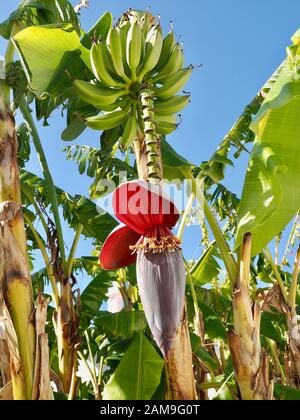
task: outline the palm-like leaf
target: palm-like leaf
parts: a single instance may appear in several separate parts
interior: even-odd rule
[[[295,44],[290,48],[288,57],[267,97],[251,127],[256,134],[256,137],[248,167],[239,210],[239,222],[236,246],[240,244],[245,233],[251,231],[253,239],[252,255],[256,254],[284,228],[299,209],[300,205],[300,154],[299,150],[300,138],[300,82],[297,67],[299,62],[300,43],[298,37],[293,37]]]

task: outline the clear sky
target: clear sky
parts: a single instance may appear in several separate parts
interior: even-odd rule
[[[225,0],[171,0],[129,0],[90,0],[90,7],[82,11],[81,18],[83,28],[88,29],[102,13],[109,9],[117,19],[128,7],[142,9],[150,5],[152,14],[160,14],[165,31],[169,31],[169,22],[173,21],[176,33],[183,39],[187,64],[202,64],[202,68],[195,71],[189,84],[186,89],[192,93],[192,103],[183,113],[183,123],[178,131],[167,139],[177,151],[195,164],[210,158],[216,147],[233,124],[245,105],[254,97],[256,93],[283,59],[285,54],[285,48],[290,42],[290,37],[300,25],[300,4],[298,0],[290,0],[286,2],[279,0]],[[44,128],[39,125],[39,130],[55,183],[71,193],[81,193],[87,196],[90,179],[79,175],[75,163],[66,161],[62,148],[66,145],[59,137],[65,125],[64,121],[57,112],[50,120],[50,127]],[[234,170],[227,171],[225,184],[240,196],[247,163],[247,156],[240,159]],[[185,244],[184,248],[187,258],[191,257],[200,239],[199,227],[190,227],[185,236]],[[74,142],[79,144],[83,143],[98,147],[98,134],[89,129]],[[13,0],[6,2],[2,0],[0,7],[0,18],[1,22],[18,5],[19,1]],[[90,242],[82,240],[77,255],[88,255],[91,249]],[[35,155],[28,166],[28,170],[41,174]],[[4,53],[5,43],[0,39],[0,55]],[[67,241],[71,240],[70,232],[66,234]]]

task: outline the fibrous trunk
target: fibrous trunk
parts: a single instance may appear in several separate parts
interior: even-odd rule
[[[0,92],[0,302],[3,319],[2,326],[5,338],[5,344],[9,350],[9,356],[11,383],[7,382],[3,389],[8,399],[10,395],[16,400],[45,399],[50,399],[50,382],[49,367],[45,360],[47,356],[45,349],[46,335],[44,335],[44,344],[40,343],[41,338],[37,328],[30,272],[27,256],[27,249],[26,236],[21,203],[19,172],[17,160],[17,140],[14,119],[8,107],[4,106],[3,96]],[[44,364],[43,375],[39,377],[35,375],[36,362],[35,358],[39,354],[42,347]],[[37,393],[33,391],[33,382],[39,389]],[[45,316],[42,321],[43,327],[46,321]]]
[[[249,295],[250,267],[251,245],[251,235],[246,233],[243,243],[242,256],[240,262],[240,267],[238,276],[233,293],[233,307],[234,329],[229,332],[229,344],[234,363],[235,373],[241,396],[243,400],[268,400],[272,399],[273,391],[273,382],[269,370],[269,362],[268,357],[265,351],[261,349],[260,336],[261,307],[257,304],[252,305]]]
[[[9,110],[5,109],[2,102],[0,117],[0,183],[1,223],[0,232],[1,254],[1,279],[0,283],[3,295],[3,312],[7,310],[10,316],[11,326],[15,332],[16,342],[13,346],[10,341],[9,345],[11,355],[10,360],[14,399],[31,399],[34,364],[35,344],[35,333],[32,318],[34,307],[31,283],[26,251],[26,238],[21,206],[19,178],[19,171],[17,161],[17,143],[14,120]],[[12,354],[14,350],[12,347],[16,347],[17,356]]]

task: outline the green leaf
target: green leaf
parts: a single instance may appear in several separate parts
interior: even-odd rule
[[[108,234],[116,227],[118,223],[112,216],[107,213],[100,213],[102,209],[98,208],[95,203],[83,196],[77,195],[73,197],[68,193],[57,187],[56,188],[56,192],[59,206],[61,206],[63,210],[63,215],[70,227],[76,228],[80,222],[84,227],[82,234],[98,240],[103,243]],[[50,205],[48,197],[47,188],[44,180],[36,175],[22,169],[20,178],[22,192],[24,195],[23,200],[30,195],[33,200],[36,197],[42,198],[43,203],[45,207]]]
[[[160,383],[163,364],[163,360],[145,336],[140,331],[132,342],[117,368],[105,386],[103,396],[103,400],[150,400]]]
[[[118,224],[116,220],[111,216],[107,213],[99,214],[96,204],[90,200],[82,196],[77,203],[75,213],[77,217],[79,222],[83,224],[84,227],[83,232],[84,235],[95,238],[102,242],[105,240],[108,235]]]
[[[201,342],[200,337],[193,333],[190,333],[191,344],[192,348],[192,352],[195,354],[213,370],[217,369],[218,368],[218,364],[214,358],[212,356],[205,348],[201,347]]]
[[[221,338],[227,340],[227,333],[224,325],[222,321],[216,312],[208,306],[202,302],[199,302],[199,306],[203,314],[204,323],[205,327],[204,329],[205,331],[211,339]]]
[[[277,383],[274,386],[274,392],[277,399],[282,400],[300,400],[300,390],[287,386]]]
[[[300,127],[299,111],[300,107],[300,81],[297,72],[299,61],[300,45],[296,45],[295,56],[287,59],[283,66],[266,99],[251,126],[252,130],[257,133],[248,167],[239,208],[239,223],[235,249],[239,246],[245,233],[251,232],[253,237],[252,250],[253,255],[258,253],[285,227],[300,208],[300,153],[299,149]]]
[[[189,162],[177,153],[164,138],[161,143],[161,148],[163,163],[164,178],[170,181],[177,179],[182,180],[189,179],[193,178],[192,169],[195,166]]]
[[[206,163],[205,168],[205,173],[216,183],[220,182],[225,176],[225,170],[227,165],[233,166],[232,161],[227,157],[229,153],[231,145],[230,146],[230,141],[226,139],[218,148],[215,152],[211,158],[209,162]]]
[[[194,282],[197,286],[201,286],[208,283],[213,279],[218,276],[221,268],[215,258],[216,254],[216,250],[213,242],[207,249],[203,254],[198,260],[192,268],[190,272]]]
[[[100,306],[103,302],[107,300],[107,296],[108,289],[112,286],[112,282],[116,280],[116,273],[112,271],[101,271],[99,275],[94,278],[83,291],[81,295],[81,306],[82,310],[89,312],[93,314],[97,314]]]
[[[90,49],[92,44],[92,40],[95,39],[101,39],[105,40],[110,29],[112,25],[113,18],[111,13],[109,12],[105,12],[90,29],[83,37],[81,41],[82,45],[86,48]]]
[[[75,74],[83,67],[83,62],[88,67],[90,66],[89,55],[89,51],[81,45],[79,36],[74,28],[70,25],[60,24],[62,25],[49,25],[33,27],[29,27],[18,33],[14,38],[14,43],[19,54],[32,91],[40,98],[44,93],[49,91],[61,77],[65,82],[67,76],[66,69],[72,77],[75,68]],[[78,55],[73,55],[76,50]],[[65,54],[69,52],[73,52],[73,54]]]
[[[77,14],[75,13],[74,8],[70,2],[65,0],[23,0],[16,10],[12,12],[6,20],[0,24],[0,35],[6,39],[9,39],[12,29],[13,24],[17,21],[22,28],[29,26],[43,25],[53,23],[72,23],[73,26],[79,30],[80,25]]]
[[[140,311],[122,311],[117,313],[101,312],[94,320],[94,324],[99,328],[101,332],[112,334],[117,337],[121,337],[127,339],[131,338],[136,332],[142,330],[146,327],[147,323],[145,317],[144,312]]]
[[[280,347],[284,348],[284,346],[286,342],[283,331],[281,329],[279,324],[283,325],[284,321],[284,320],[283,316],[269,313],[268,312],[264,312],[262,313],[261,322],[261,333],[262,335],[271,339],[277,343]]]
[[[82,134],[86,127],[86,125],[83,119],[78,117],[74,119],[73,119],[71,123],[65,128],[61,135],[62,140],[67,141],[71,141],[77,138],[78,136]]]

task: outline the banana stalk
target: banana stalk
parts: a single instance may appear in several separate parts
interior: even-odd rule
[[[145,137],[144,140],[145,149],[145,153],[147,157],[147,180],[151,182],[151,180],[154,182],[160,181],[162,178],[162,162],[160,154],[160,139],[156,132],[156,126],[154,120],[154,112],[153,95],[150,89],[146,89],[141,92],[140,97],[142,108],[142,116],[143,120]]]
[[[273,391],[273,381],[270,376],[268,356],[265,351],[261,349],[260,336],[261,307],[256,303],[252,305],[249,295],[251,244],[251,235],[247,233],[244,237],[238,275],[233,292],[233,308],[234,330],[229,332],[229,344],[234,364],[236,378],[243,401],[244,400],[268,400],[272,399]]]
[[[186,310],[184,309],[181,321],[177,331],[174,343],[166,362],[167,391],[166,398],[170,400],[192,400],[196,399],[196,392],[195,383],[192,360],[192,353],[188,325],[186,314]],[[161,181],[163,177],[162,160],[159,139],[155,130],[152,93],[148,88],[141,93],[141,98],[144,126],[144,134],[138,137],[133,144],[135,153],[139,178],[155,183]]]

